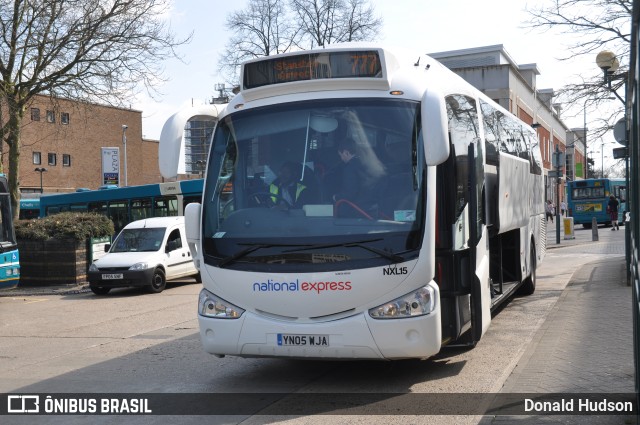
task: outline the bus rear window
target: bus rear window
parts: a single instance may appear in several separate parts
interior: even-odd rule
[[[575,200],[584,199],[603,198],[605,195],[605,187],[584,187],[582,188],[574,188],[572,192],[572,199]]]

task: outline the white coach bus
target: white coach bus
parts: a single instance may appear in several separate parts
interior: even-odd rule
[[[454,344],[475,345],[489,326],[492,310],[516,292],[532,294],[536,283],[536,267],[545,255],[544,192],[540,152],[535,131],[430,57],[403,60],[384,48],[356,44],[264,57],[242,65],[240,92],[219,115],[211,145],[202,204],[189,204],[186,209],[187,237],[203,280],[197,311],[203,348],[215,356],[392,359],[429,357],[439,352],[442,346]]]

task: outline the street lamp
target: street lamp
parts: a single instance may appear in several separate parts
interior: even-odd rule
[[[128,127],[127,125],[122,125],[122,138],[124,154],[124,186],[128,186],[127,173],[127,155],[126,140],[127,142],[126,135],[126,131]]]
[[[605,50],[596,55],[596,62],[599,68],[601,68],[604,74],[604,81],[608,89],[626,105],[625,100],[619,96],[612,86],[612,81],[618,79],[626,79],[626,75],[614,75],[618,69],[620,64],[614,52]]]
[[[43,167],[38,167],[34,169],[35,172],[39,172],[40,174],[40,192],[42,195],[43,191],[43,178],[42,174],[45,172],[47,172],[47,169]]]
[[[614,75],[618,69],[620,64],[615,54],[610,51],[606,50],[599,53],[596,57],[596,62],[599,68],[601,68],[604,74],[604,82],[609,91],[619,99],[623,103],[624,111],[624,133],[627,147],[629,142],[628,138],[627,107],[626,97],[627,95],[627,86],[628,72],[624,72]],[[629,226],[625,226],[625,255],[627,275],[627,283],[630,284],[630,271],[631,251],[630,253],[631,238]],[[625,186],[628,190],[630,181],[629,170],[629,158],[627,153],[625,160]],[[622,86],[624,90],[624,98],[617,94],[616,89],[620,87],[612,87],[612,80],[622,80]]]

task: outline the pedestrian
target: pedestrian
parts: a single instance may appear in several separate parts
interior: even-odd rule
[[[610,195],[609,200],[607,206],[607,211],[610,216],[612,227],[611,231],[619,230],[618,217],[618,210],[619,202],[614,195]]]
[[[552,224],[554,219],[553,217],[555,213],[555,208],[553,202],[550,200],[548,200],[546,206],[545,205],[546,218],[548,222],[550,218],[551,220]]]
[[[561,211],[561,215],[564,217],[567,210],[567,205],[565,201],[563,200],[560,205]]]

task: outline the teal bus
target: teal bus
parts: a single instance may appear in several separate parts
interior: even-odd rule
[[[0,289],[14,288],[18,285],[20,278],[19,252],[14,229],[13,217],[8,188],[8,181],[6,175],[0,173]]]
[[[34,219],[39,217],[40,213],[40,202],[39,198],[35,198],[31,199],[20,199],[20,207],[19,218],[20,220],[29,219]]]
[[[623,225],[626,211],[627,190],[626,189],[625,179],[617,178],[597,178],[572,181],[567,183],[567,200],[568,216],[573,217],[575,224],[581,224],[586,228],[591,228],[594,216],[598,224],[611,225],[611,220],[607,211],[607,205],[609,201],[610,195],[614,195],[619,202],[619,222]]]
[[[76,192],[41,196],[39,204],[39,216],[43,217],[66,211],[79,212],[96,212],[107,216],[113,221],[116,233],[133,221],[151,217],[174,216],[183,215],[184,207],[190,202],[201,202],[203,183],[203,179],[195,179],[125,187],[108,186],[95,190],[80,189]]]

